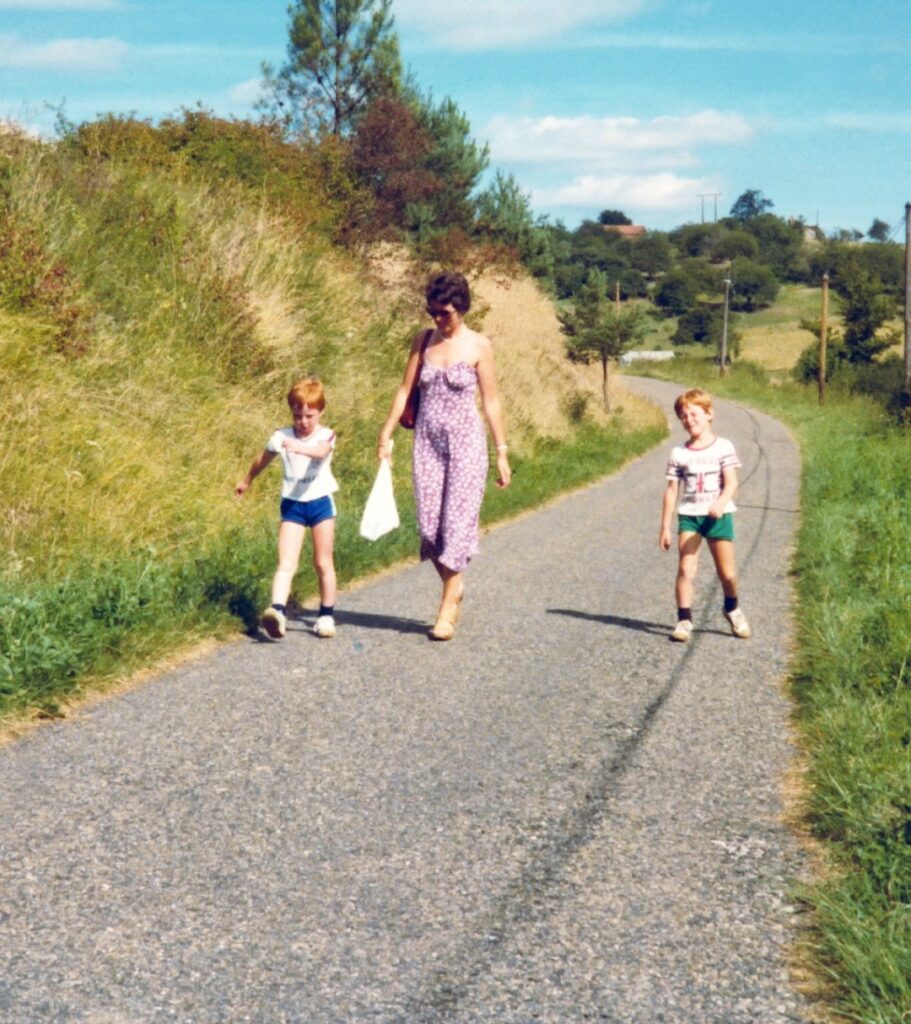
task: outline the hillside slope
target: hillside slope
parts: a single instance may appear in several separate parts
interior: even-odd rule
[[[266,476],[241,503],[232,488],[275,427],[288,420],[284,394],[294,378],[315,372],[326,382],[329,404],[324,418],[340,435],[335,467],[342,485],[338,559],[342,581],[414,551],[413,534],[406,529],[384,545],[366,546],[356,538],[357,519],[375,470],[375,436],[401,374],[409,340],[423,320],[422,295],[383,288],[363,264],[265,202],[265,196],[227,182],[217,185],[184,172],[84,157],[18,138],[0,140],[0,363],[5,415],[0,425],[0,705],[54,704],[47,695],[88,671],[115,671],[125,656],[136,659],[215,629],[231,615],[254,621],[273,562],[276,481]],[[494,339],[514,456],[535,461],[543,438],[572,443],[584,408],[598,405],[577,395],[595,391],[589,377],[563,360],[553,309],[528,280],[502,284],[480,282],[478,317]],[[402,436],[395,467],[405,525],[410,523],[407,438]],[[590,438],[579,480],[622,457]],[[513,506],[501,505],[500,516],[571,480],[541,481],[542,491],[511,489]],[[640,447],[661,425],[661,417],[646,413],[635,425]],[[632,433],[622,420],[613,419],[609,428],[615,440]]]

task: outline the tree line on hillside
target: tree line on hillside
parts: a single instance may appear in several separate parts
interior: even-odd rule
[[[649,300],[657,315],[676,318],[674,344],[717,343],[724,326],[723,295],[733,312],[751,312],[773,303],[782,282],[818,283],[825,272],[843,305],[844,336],[833,339],[833,365],[869,363],[894,340],[880,328],[895,312],[902,286],[902,252],[888,240],[888,225],[876,218],[867,234],[878,244],[858,247],[859,233],[839,231],[833,238],[808,237],[805,223],[774,216],[772,201],[755,188],[744,191],[721,221],[630,237],[615,228],[630,222],[621,210],[607,210],[570,232],[564,225],[533,216],[530,201],[513,176],[498,171],[485,189],[476,187],[488,164],[488,150],[471,138],[468,121],[449,98],[436,105],[403,71],[389,0],[297,0],[292,7],[287,60],[281,69],[264,68],[271,95],[264,110],[291,137],[310,140],[331,137],[347,143],[353,179],[368,194],[359,228],[365,237],[397,236],[440,253],[451,251],[455,242],[471,241],[513,254],[567,306],[562,317],[570,358],[602,361],[606,389],[607,361],[634,343],[644,332],[641,309],[621,310],[608,299],[611,288],[618,298]],[[802,373],[812,375],[811,360],[802,360]]]
[[[723,219],[629,237],[615,228],[631,222],[621,210],[607,210],[573,229],[533,214],[530,199],[513,176],[498,170],[483,184],[490,163],[488,147],[474,138],[468,119],[451,98],[434,99],[403,68],[389,0],[296,0],[290,7],[286,62],[278,69],[263,65],[267,93],[256,120],[220,119],[204,109],[187,110],[157,123],[111,114],[77,126],[59,117],[60,147],[83,160],[123,161],[190,174],[253,192],[292,223],[322,231],[337,243],[356,247],[382,240],[406,242],[420,258],[462,264],[467,270],[486,261],[517,260],[563,305],[569,355],[577,359],[612,358],[643,334],[643,311],[674,322],[674,345],[718,344],[723,328],[725,290],[729,288],[730,311],[748,313],[772,304],[783,282],[818,284],[825,272],[843,307],[844,333],[833,340],[833,365],[867,363],[892,342],[882,328],[900,303],[903,277],[901,247],[889,241],[888,225],[876,219],[867,234],[876,244],[859,244],[860,232],[840,231],[828,239],[799,221],[776,217],[773,202],[756,189],[746,189]],[[612,300],[618,290],[622,300],[637,299],[640,312],[620,317]],[[809,354],[799,369],[807,380],[817,371]]]

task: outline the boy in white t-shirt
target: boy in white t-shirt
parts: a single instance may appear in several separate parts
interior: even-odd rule
[[[336,509],[332,494],[339,488],[330,468],[336,434],[329,428],[321,425],[320,418],[326,404],[323,384],[313,377],[294,382],[287,396],[294,426],[276,430],[245,476],[235,487],[235,494],[241,498],[256,477],[279,455],[284,471],[280,509],[281,519],[278,538],[278,565],[272,582],[271,605],[263,614],[261,624],[272,639],[280,639],[286,633],[286,607],[293,578],[297,570],[306,528],[310,527],[313,545],[313,561],[319,584],[320,609],[314,630],[319,637],[335,637],[334,606],[336,591],[336,578],[333,555]]]
[[[691,607],[700,546],[703,538],[707,540],[724,593],[724,613],[735,636],[745,639],[751,635],[750,627],[738,603],[734,548],[733,513],[736,509],[733,499],[738,483],[736,470],[741,464],[733,444],[729,440],[715,436],[711,428],[713,413],[711,396],[701,389],[691,389],[679,396],[674,405],[675,412],[689,436],[688,443],[673,448],[667,467],[667,486],[663,497],[659,544],[664,551],[671,548],[671,519],[677,506],[679,563],[676,584],[678,620],[670,639],[687,643],[693,630]],[[678,492],[682,480],[683,492],[677,505]]]

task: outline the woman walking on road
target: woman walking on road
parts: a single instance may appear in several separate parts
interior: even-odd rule
[[[442,581],[442,597],[431,637],[444,641],[453,638],[464,590],[463,573],[470,559],[477,553],[479,514],[488,472],[488,456],[485,432],[475,402],[476,389],[480,392],[482,409],[495,444],[499,487],[508,487],[511,476],[500,400],[497,391],[492,346],[488,338],[468,328],[463,319],[470,307],[469,282],[460,273],[444,273],[431,278],[426,289],[427,310],[436,327],[419,333],[413,341],[403,377],[378,440],[378,458],[389,458],[391,437],[405,409],[413,386],[418,388],[419,402],[415,426],[413,477],[422,559],[431,559]]]

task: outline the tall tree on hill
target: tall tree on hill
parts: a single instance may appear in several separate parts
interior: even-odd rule
[[[621,211],[617,210],[608,209],[603,211],[599,214],[598,221],[601,225],[608,226],[631,225],[633,221]]]
[[[470,121],[452,99],[447,97],[437,104],[430,95],[423,97],[415,92],[411,98],[418,111],[419,119],[434,141],[423,165],[443,183],[429,204],[416,204],[415,219],[433,231],[456,227],[469,232],[473,229],[476,215],[476,202],[473,195],[480,177],[489,164],[489,151],[486,144],[480,145],[472,138]]]
[[[411,204],[427,202],[442,189],[444,183],[423,165],[433,147],[434,140],[410,104],[388,95],[382,95],[372,100],[361,118],[351,139],[351,164],[358,180],[370,190],[374,199],[373,208],[365,225],[366,235],[379,237],[390,228],[399,229],[407,224],[406,212]]]
[[[760,190],[750,189],[740,195],[731,208],[729,215],[740,221],[745,221],[764,213],[774,206],[773,201],[765,197]]]
[[[601,271],[591,270],[583,286],[574,298],[573,310],[560,313],[561,326],[565,337],[566,352],[571,361],[585,363],[600,362],[602,369],[602,387],[604,406],[609,412],[609,360],[620,356],[641,338],[645,331],[642,311],[629,303],[618,311],[607,295],[607,278]]]
[[[897,341],[897,331],[879,332],[895,311],[895,305],[891,297],[883,293],[880,284],[856,263],[848,261],[841,271],[836,287],[842,303],[843,337],[845,349],[844,356],[848,362],[858,364],[870,363],[879,354]]]
[[[889,224],[878,218],[874,218],[873,222],[867,232],[868,237],[872,240],[882,243],[888,240],[891,229]]]
[[[267,64],[262,70],[272,98],[264,104],[292,133],[316,135],[347,135],[371,99],[379,94],[398,91],[402,73],[397,37],[393,31],[392,0],[296,0],[289,9],[290,22],[286,64],[277,72]]]

